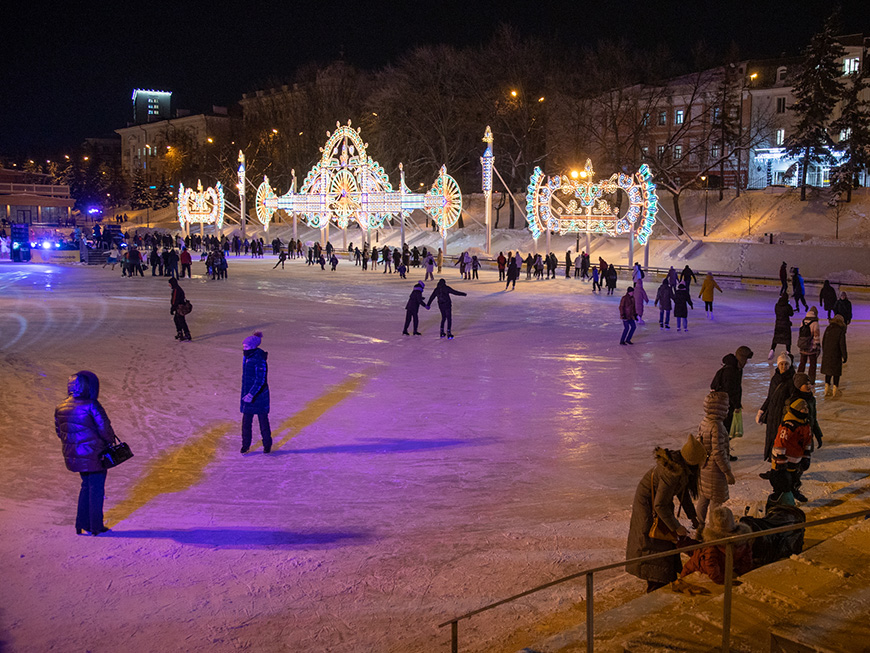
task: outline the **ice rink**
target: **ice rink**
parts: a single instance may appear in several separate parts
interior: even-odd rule
[[[688,334],[661,330],[651,301],[631,347],[619,345],[618,303],[627,283],[623,275],[615,296],[596,295],[580,280],[521,281],[508,293],[494,271],[483,271],[479,281],[462,281],[455,267],[445,268],[443,278],[469,296],[453,298],[455,340],[438,338],[438,310],[421,311],[423,337],[401,336],[405,302],[422,269],[411,269],[406,280],[341,261],[336,273],[289,260],[284,270],[267,259],[230,259],[228,281],[205,280],[203,263],[194,262],[194,278],[181,282],[195,308],[188,318],[194,341],[175,342],[166,278],[121,278],[119,269],[0,264],[0,412],[2,601],[0,647],[13,651],[448,651],[449,630],[435,627],[455,615],[577,570],[622,559],[635,485],[652,463],[655,445],[678,448],[701,421],[703,399],[723,356],[746,344],[756,352],[743,373],[746,436],[736,442],[731,506],[764,499],[770,486],[759,478],[764,431],[753,421],[775,367],[767,359],[774,319],[774,292],[736,290],[723,281],[713,321],[707,320],[695,285]],[[113,531],[96,539],[73,534],[79,478],[65,469],[53,423],[53,407],[65,397],[67,376],[84,368],[101,377],[101,399],[119,436],[131,445],[136,457],[108,473],[105,519]],[[803,480],[811,502],[868,473],[868,315],[861,295],[851,295],[856,316],[848,332],[849,358],[838,399],[817,398],[825,443]],[[564,585],[461,624],[463,651],[519,650],[560,619],[579,623],[582,583]],[[258,444],[246,456],[239,453],[241,341],[261,329],[269,356],[274,451],[265,456]],[[600,579],[603,603],[642,593],[644,582],[620,573]],[[646,291],[652,298],[660,281],[647,277]]]

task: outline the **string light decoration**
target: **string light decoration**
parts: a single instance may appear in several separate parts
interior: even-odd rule
[[[584,170],[577,175],[546,176],[539,167],[535,168],[527,190],[527,223],[535,239],[547,230],[564,233],[593,233],[614,236],[634,231],[638,242],[644,246],[651,235],[658,208],[658,198],[649,167],[644,163],[634,175],[615,173],[606,180],[594,181],[595,174],[591,160],[587,160]],[[625,193],[630,204],[623,218],[607,198],[619,191]]]
[[[409,215],[415,208],[427,212],[439,228],[442,237],[446,237],[446,231],[458,221],[462,206],[462,196],[458,185],[442,165],[437,180],[426,194],[414,193],[406,186],[403,168],[400,163],[400,182],[398,190],[394,190],[383,167],[368,155],[359,128],[353,129],[349,120],[346,126],[336,122],[337,129],[332,133],[327,132],[328,141],[320,150],[322,154],[320,161],[308,172],[298,193],[292,189],[282,196],[276,196],[266,176],[256,192],[257,218],[267,230],[276,209],[297,213],[311,228],[323,228],[333,221],[340,229],[346,229],[352,221],[356,221],[364,231],[381,228],[389,218]]]
[[[224,191],[220,182],[216,183],[215,187],[210,187],[204,190],[201,181],[198,179],[197,190],[185,188],[183,184],[179,184],[178,207],[178,217],[182,228],[193,223],[208,224],[215,224],[217,229],[221,229],[223,225],[224,211]]]

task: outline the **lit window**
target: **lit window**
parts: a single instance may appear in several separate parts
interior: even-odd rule
[[[847,128],[843,130],[841,130],[839,139],[841,142],[849,139],[851,135],[851,128]]]
[[[684,123],[685,110],[679,109],[675,111],[675,124],[679,125]]]
[[[647,126],[649,121],[649,113],[645,113],[643,117],[642,124],[643,126]]]
[[[857,73],[860,67],[859,65],[860,61],[859,57],[852,58],[844,59],[844,74],[849,75],[847,74]]]
[[[713,145],[711,148],[711,157],[714,159],[718,159],[720,155],[720,146],[718,145]]]
[[[713,121],[716,122],[720,121],[721,117],[721,107],[715,107],[713,110]]]
[[[649,155],[649,147],[645,146],[642,146],[641,149],[642,156],[647,159]]]
[[[676,160],[678,160],[682,158],[683,148],[683,146],[678,144],[674,146],[674,156]]]
[[[667,125],[667,111],[660,111],[658,117],[658,125]]]
[[[663,158],[665,150],[665,146],[664,145],[661,145],[657,146],[657,155],[659,159]]]
[[[786,97],[777,97],[776,100],[776,114],[782,114],[786,112]]]
[[[784,144],[785,136],[785,130],[781,128],[776,130],[775,135],[775,141],[776,145],[780,146]]]

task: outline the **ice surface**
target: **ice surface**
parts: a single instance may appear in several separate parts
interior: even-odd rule
[[[445,268],[445,279],[469,296],[453,298],[455,341],[438,339],[438,308],[421,312],[423,337],[400,336],[406,298],[423,271],[412,269],[405,280],[341,263],[335,273],[289,260],[284,271],[265,260],[231,259],[228,281],[205,280],[202,263],[194,262],[195,279],[182,282],[195,308],[189,319],[194,341],[175,342],[165,278],[123,278],[106,268],[0,264],[2,513],[2,641],[12,650],[166,651],[170,650],[405,651],[447,650],[449,631],[435,625],[466,610],[588,566],[622,558],[632,497],[657,445],[678,447],[700,422],[703,397],[723,355],[746,343],[755,351],[744,377],[747,435],[735,443],[737,485],[731,488],[733,508],[764,497],[761,427],[752,421],[774,368],[766,359],[773,327],[773,292],[731,290],[715,297],[716,321],[706,320],[699,301],[689,317],[690,332],[660,331],[651,305],[631,347],[620,347],[616,296],[593,295],[580,280],[525,281],[506,294],[493,271],[483,270],[480,282],[461,281],[456,268]],[[79,477],[65,470],[52,423],[53,407],[64,398],[67,375],[79,369],[92,369],[102,380],[101,398],[119,435],[132,446],[136,457],[108,474],[106,511],[114,532],[99,538],[75,537],[73,525]],[[825,443],[804,479],[808,497],[821,498],[870,470],[867,401],[867,312],[861,296],[852,296],[855,311],[840,398],[818,400]],[[241,455],[238,410],[242,338],[261,329],[269,356],[275,452]],[[510,636],[582,598],[582,586],[568,584],[462,624],[463,645],[472,650],[501,650]],[[598,581],[603,590],[638,594],[643,583],[622,574]]]

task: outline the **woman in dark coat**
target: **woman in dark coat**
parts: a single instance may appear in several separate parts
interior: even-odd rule
[[[770,381],[767,396],[756,416],[756,423],[766,425],[766,433],[764,455],[764,461],[770,461],[771,451],[775,437],[785,411],[785,407],[791,402],[790,397],[794,388],[793,383],[795,372],[791,355],[783,351],[777,359],[777,368]]]
[[[699,526],[693,502],[698,492],[698,465],[706,459],[706,452],[703,445],[691,434],[688,440],[679,452],[658,447],[654,450],[656,465],[646,473],[638,485],[634,499],[626,550],[626,560],[676,549],[676,542],[649,537],[654,517],[658,516],[659,522],[677,536],[686,536],[687,532],[674,515],[674,499],[678,499],[683,509],[695,528]],[[628,564],[625,571],[647,582],[647,592],[653,591],[677,579],[681,566],[680,557],[677,555],[644,562],[640,561]]]
[[[842,372],[842,366],[847,360],[846,335],[846,327],[843,316],[835,315],[830,321],[829,325],[825,330],[822,341],[822,359],[820,369],[821,373],[825,375],[825,396],[837,396],[839,383]]]
[[[55,416],[56,434],[61,441],[65,463],[68,470],[79,473],[82,479],[75,526],[77,535],[85,531],[95,536],[109,530],[103,523],[104,490],[107,473],[100,461],[101,453],[114,442],[115,436],[109,418],[98,400],[99,380],[93,372],[81,371],[68,378],[68,397],[56,407]]]
[[[457,291],[446,285],[445,279],[441,278],[438,283],[435,290],[430,297],[426,305],[427,310],[431,306],[432,302],[437,299],[439,309],[441,313],[440,336],[442,339],[446,335],[449,339],[453,339],[452,328],[452,301],[449,295],[466,296],[467,293]],[[447,326],[447,330],[445,334],[445,321]]]
[[[259,348],[263,334],[258,331],[243,340],[243,363],[241,392],[240,411],[243,415],[242,424],[242,442],[241,453],[246,453],[251,446],[253,418],[256,414],[258,418],[264,453],[270,453],[272,444],[271,432],[269,420],[270,402],[270,395],[268,383],[268,375],[267,352]]]
[[[775,314],[775,324],[772,342],[768,360],[772,360],[774,356],[776,347],[779,343],[785,345],[787,352],[791,353],[792,335],[791,329],[792,325],[791,318],[794,314],[794,310],[790,305],[789,299],[787,293],[782,293],[774,308]]]
[[[403,330],[403,335],[409,335],[408,328],[413,320],[413,331],[414,335],[423,335],[418,331],[419,321],[419,316],[418,312],[420,307],[425,305],[422,294],[425,287],[424,281],[420,281],[415,284],[406,304],[406,315]]]
[[[511,257],[508,264],[507,275],[507,282],[505,290],[509,288],[515,289],[515,285],[520,272],[514,257]]]
[[[834,310],[835,305],[837,301],[837,293],[831,285],[829,280],[825,280],[820,293],[819,303],[827,313],[827,318],[830,319]]]
[[[843,316],[845,325],[848,326],[852,319],[852,305],[850,300],[848,300],[847,295],[844,291],[841,291],[839,298],[835,304],[834,309],[834,314]]]
[[[185,293],[179,284],[176,278],[172,277],[167,281],[172,288],[170,313],[173,315],[177,333],[175,338],[179,340],[191,340],[191,335],[187,324],[185,315],[179,310],[186,301]]]
[[[612,295],[617,285],[617,272],[613,264],[610,264],[605,274],[605,278],[607,290],[607,295]]]
[[[693,307],[690,294],[685,282],[680,281],[673,298],[674,308],[674,316],[676,319],[678,333],[682,330],[688,331],[688,325],[687,321],[688,311],[688,307]]]

